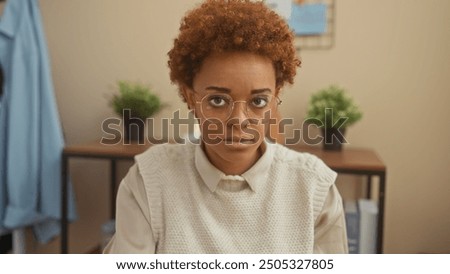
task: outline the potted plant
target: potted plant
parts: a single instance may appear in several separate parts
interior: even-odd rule
[[[123,118],[124,136],[125,141],[139,141],[139,143],[143,142],[145,129],[146,119],[154,115],[161,110],[162,104],[158,96],[153,93],[149,87],[138,83],[134,83],[127,81],[118,81],[118,94],[113,95],[110,103],[116,113]]]
[[[344,89],[334,85],[320,90],[312,95],[310,99],[307,114],[307,122],[317,125],[322,131],[324,150],[342,150],[342,143],[345,141],[344,136],[347,127],[362,119],[362,113],[351,97],[346,92]]]

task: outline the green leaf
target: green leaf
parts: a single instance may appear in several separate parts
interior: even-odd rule
[[[347,121],[343,124],[343,128],[351,125],[362,119],[362,113],[351,97],[346,92],[344,89],[334,85],[328,87],[320,90],[312,95],[310,99],[307,111],[307,121],[313,124],[320,126],[324,125],[327,129],[331,127],[342,117],[347,118]],[[328,108],[333,110],[331,111],[324,111]]]
[[[149,87],[137,83],[133,83],[126,81],[119,81],[117,82],[119,93],[114,95],[110,103],[116,114],[122,116],[124,109],[130,109],[132,118],[133,117],[139,118],[143,120],[156,114],[162,108],[162,104],[158,96],[151,91]]]

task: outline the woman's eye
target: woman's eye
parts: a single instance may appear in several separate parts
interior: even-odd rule
[[[262,97],[257,97],[252,99],[252,105],[257,108],[263,108],[267,106],[268,104],[268,98]]]
[[[213,106],[214,107],[222,107],[226,105],[228,103],[226,99],[222,97],[218,96],[215,96],[208,99],[209,104]]]

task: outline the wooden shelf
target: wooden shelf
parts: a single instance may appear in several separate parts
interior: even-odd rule
[[[342,151],[324,151],[321,147],[317,146],[293,145],[286,145],[290,148],[300,152],[306,152],[315,155],[321,159],[331,168],[335,170],[355,170],[379,172],[386,172],[386,167],[385,165],[375,151],[370,149],[364,148],[343,148]]]

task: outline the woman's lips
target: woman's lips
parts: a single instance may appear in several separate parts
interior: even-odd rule
[[[250,144],[255,142],[255,140],[254,138],[246,137],[229,137],[224,139],[224,141],[227,143],[235,143]]]

